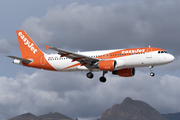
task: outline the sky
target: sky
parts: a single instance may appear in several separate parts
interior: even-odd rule
[[[180,64],[179,66],[180,58],[179,48],[180,40],[180,17],[179,13],[180,9],[180,1],[174,0],[110,0],[98,0],[94,1],[86,0],[33,0],[29,1],[19,0],[0,0],[0,67],[0,119],[5,120],[24,113],[30,112],[36,115],[40,115],[52,112],[59,112],[73,118],[78,118],[81,120],[91,120],[100,117],[102,113],[113,105],[121,103],[126,97],[130,97],[136,100],[141,100],[149,104],[161,113],[167,113],[180,112],[180,86]],[[163,48],[175,56],[175,61],[167,65],[154,67],[155,76],[151,78],[149,68],[137,68],[135,77],[126,78],[115,76],[110,73],[106,74],[107,82],[104,84],[98,81],[103,72],[94,73],[94,78],[91,80],[86,77],[86,72],[55,72],[39,70],[33,68],[29,68],[13,64],[11,59],[6,57],[6,55],[12,55],[21,57],[21,55],[16,34],[16,30],[24,29],[34,41],[45,53],[50,53],[55,51],[45,50],[45,45],[53,46],[73,52],[95,50],[116,49],[136,47],[145,47],[149,46]]]

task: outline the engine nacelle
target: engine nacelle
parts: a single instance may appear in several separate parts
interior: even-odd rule
[[[18,60],[19,59],[14,59],[13,63],[15,64],[22,65],[22,61]]]
[[[113,71],[112,72],[113,75],[118,75],[122,77],[131,77],[135,75],[135,68],[124,68],[124,69]]]
[[[125,62],[122,60],[116,60],[116,64],[117,62],[116,66],[116,70],[123,68],[125,66]]]
[[[111,71],[115,70],[116,64],[117,64],[115,60],[108,60],[106,61],[99,61],[99,68],[100,70]]]

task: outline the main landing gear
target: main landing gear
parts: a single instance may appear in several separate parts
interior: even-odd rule
[[[92,72],[89,72],[85,75],[89,78],[92,79],[94,76]]]
[[[99,78],[100,82],[106,83],[104,82],[106,82],[106,78],[104,76],[107,72],[108,71],[103,71],[103,76]]]
[[[150,70],[151,71],[150,76],[153,76],[151,77],[155,76],[155,73],[153,73],[153,66],[149,66]]]
[[[106,83],[104,82],[106,82],[106,78],[104,76],[107,72],[108,71],[103,71],[103,76],[99,78],[100,82]],[[85,75],[89,78],[92,79],[94,76],[92,72],[89,72]]]

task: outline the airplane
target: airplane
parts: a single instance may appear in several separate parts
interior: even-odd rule
[[[106,82],[105,74],[111,71],[113,75],[118,75],[121,77],[131,77],[135,75],[135,68],[138,67],[149,67],[150,71],[150,76],[154,77],[152,76],[156,75],[153,72],[153,67],[170,63],[175,60],[174,56],[166,52],[164,49],[151,47],[137,48],[118,49],[108,50],[89,51],[85,52],[72,52],[54,47],[52,47],[45,45],[46,46],[46,50],[50,49],[58,52],[55,54],[47,54],[41,51],[31,38],[28,35],[24,30],[20,30],[16,31],[22,56],[22,58],[20,57],[10,56],[6,56],[14,59],[13,63],[20,65],[26,66],[27,67],[31,67],[45,70],[56,71],[68,72],[73,71],[88,71],[86,75],[88,78],[92,79],[94,75],[93,74],[92,72],[97,71],[102,71],[103,75],[99,78],[100,82]]]

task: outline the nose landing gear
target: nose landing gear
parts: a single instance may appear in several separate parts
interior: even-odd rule
[[[150,75],[150,76],[154,77],[152,76],[155,76],[155,73],[151,72]]]
[[[150,76],[153,76],[151,77],[155,76],[155,73],[153,73],[153,66],[149,66],[150,70],[151,71]]]

